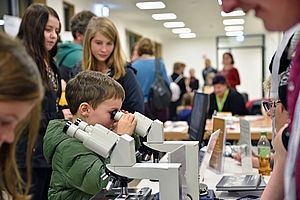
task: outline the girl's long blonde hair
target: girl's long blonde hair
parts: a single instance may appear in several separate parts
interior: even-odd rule
[[[83,45],[83,51],[82,70],[92,70],[97,71],[97,59],[93,55],[91,49],[91,41],[94,37],[97,32],[101,33],[104,36],[114,43],[114,49],[112,53],[106,61],[106,65],[111,69],[114,69],[114,74],[112,78],[117,80],[125,75],[125,68],[126,58],[121,46],[120,38],[117,30],[115,26],[112,21],[107,18],[103,17],[93,17],[90,21],[87,27],[85,34]]]

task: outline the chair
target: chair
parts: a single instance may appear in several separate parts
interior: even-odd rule
[[[251,103],[249,110],[249,114],[252,115],[262,115],[261,106],[261,101],[262,103],[263,99],[258,99],[260,100],[256,100]]]
[[[242,96],[244,100],[245,105],[247,101],[248,103],[248,94],[244,92],[245,93],[241,93]]]

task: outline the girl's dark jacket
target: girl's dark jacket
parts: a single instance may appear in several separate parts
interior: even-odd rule
[[[39,133],[34,147],[32,150],[32,168],[51,168],[51,165],[47,164],[47,163],[43,155],[43,138],[45,134],[47,126],[50,120],[55,119],[63,119],[64,116],[61,110],[62,108],[58,107],[58,102],[61,95],[61,78],[59,70],[53,59],[50,64],[55,76],[57,85],[57,92],[51,91],[45,92],[45,95],[42,101],[42,114],[40,124]],[[28,127],[22,135],[18,143],[17,148],[16,154],[17,162],[19,168],[26,168],[26,157],[28,137]]]

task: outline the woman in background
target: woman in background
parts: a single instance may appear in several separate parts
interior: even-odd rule
[[[223,54],[223,65],[224,65],[223,69],[218,73],[226,77],[227,82],[229,86],[235,90],[237,85],[240,85],[240,79],[238,70],[233,66],[234,62],[234,61],[233,57],[231,53],[228,52]]]
[[[195,70],[193,69],[191,69],[189,70],[190,76],[188,80],[188,84],[185,85],[189,86],[189,88],[188,92],[193,92],[198,90],[199,88],[199,81],[195,76]]]
[[[132,64],[133,68],[137,70],[137,78],[138,82],[142,89],[145,112],[146,116],[152,119],[158,119],[163,122],[167,120],[169,116],[169,112],[168,108],[160,110],[156,110],[153,105],[149,105],[148,98],[149,90],[151,86],[154,81],[156,72],[156,62],[154,54],[155,54],[155,44],[148,38],[141,38],[138,42],[138,52],[139,58]],[[168,77],[166,72],[165,65],[162,60],[159,60],[160,67],[160,71],[166,81],[170,84],[170,81]]]
[[[51,166],[46,161],[43,154],[43,138],[49,121],[53,119],[65,118],[71,120],[72,116],[69,109],[62,109],[58,106],[59,98],[61,95],[61,80],[59,71],[53,59],[57,51],[57,46],[58,34],[60,30],[60,23],[58,15],[53,9],[46,5],[40,4],[32,4],[25,10],[17,37],[21,40],[30,56],[31,56],[36,63],[42,78],[42,80],[45,91],[42,103],[42,118],[40,122],[39,134],[36,142],[32,150],[32,157],[30,158],[26,157],[26,152],[28,140],[27,134],[23,134],[18,143],[17,155],[17,162],[21,175],[24,180],[28,179],[26,172],[27,171],[26,160],[32,159],[33,163],[32,174],[32,186],[30,192],[33,196],[32,200],[40,200],[47,199],[47,195],[51,173]],[[28,132],[29,127],[27,127],[24,132]]]
[[[13,40],[3,33],[0,33],[0,55],[1,59],[0,64],[0,199],[9,199],[26,200],[31,198],[27,195],[30,187],[30,175],[26,185],[26,187],[24,192],[21,178],[16,164],[15,157],[16,144],[26,124],[30,122],[30,129],[28,132],[28,148],[24,150],[27,155],[27,158],[30,158],[33,146],[37,137],[40,115],[40,103],[44,94],[44,90],[39,72],[35,64],[22,45],[18,42]],[[27,172],[29,176],[31,172],[31,164],[30,159],[28,159],[26,163],[28,171]]]
[[[84,70],[92,70],[101,72],[108,75],[120,83],[125,91],[125,99],[122,105],[121,109],[133,113],[137,111],[144,114],[143,99],[142,92],[135,75],[136,71],[132,68],[130,63],[126,62],[126,58],[123,52],[121,45],[120,39],[116,28],[112,21],[107,18],[103,17],[93,17],[90,21],[88,25],[85,33],[83,53],[82,68]]]

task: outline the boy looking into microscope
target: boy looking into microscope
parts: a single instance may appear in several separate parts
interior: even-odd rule
[[[60,199],[89,199],[104,188],[107,184],[109,180],[102,180],[101,176],[105,171],[105,165],[110,163],[110,158],[104,158],[85,147],[80,140],[69,136],[62,131],[67,121],[63,120],[53,120],[49,122],[44,139],[44,155],[48,163],[52,165],[52,172],[48,197],[49,200]],[[137,120],[132,113],[125,112],[120,120],[117,122],[111,118],[113,111],[120,109],[125,97],[125,93],[121,85],[110,77],[99,72],[87,70],[81,72],[74,78],[69,81],[66,87],[66,97],[70,110],[73,115],[73,123],[78,117],[90,125],[100,124],[118,134],[127,134],[133,136],[135,140],[135,145],[136,151],[140,145],[139,136],[133,133]]]

